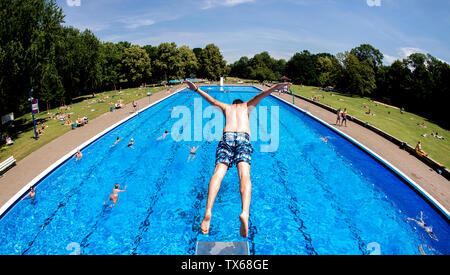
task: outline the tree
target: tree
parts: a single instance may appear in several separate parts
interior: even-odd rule
[[[194,52],[187,46],[182,46],[178,49],[177,53],[176,62],[176,73],[177,79],[186,78],[196,75],[199,66],[197,58]]]
[[[146,51],[139,46],[136,45],[125,49],[122,58],[122,72],[120,76],[120,82],[124,84],[129,87],[139,85],[147,80],[151,75],[151,61]]]
[[[346,53],[343,62],[343,69],[341,79],[341,87],[345,89],[345,91],[351,94],[359,95],[364,96],[370,95],[376,87],[375,74],[371,66],[366,62],[360,62],[354,55],[350,53]]]
[[[201,51],[199,60],[200,66],[200,71],[199,69],[200,76],[208,79],[215,80],[219,80],[220,77],[223,76],[226,71],[226,63],[221,53],[219,48],[213,44],[209,44]]]
[[[100,49],[101,55],[102,79],[102,86],[106,89],[112,89],[116,90],[117,86],[120,82],[120,74],[122,65],[121,63],[123,51],[118,45],[110,42],[106,42],[102,44]]]
[[[10,0],[1,0],[0,6],[0,115],[9,112],[17,112],[22,113],[29,110],[28,93],[32,87],[38,93],[42,90],[41,84],[50,85],[49,83],[53,81],[57,81],[55,74],[55,68],[50,66],[55,56],[55,47],[58,42],[62,23],[64,17],[61,10],[53,0],[30,0],[26,1]],[[46,81],[41,81],[42,76],[45,72]]]
[[[156,78],[159,80],[164,80],[168,81],[172,78],[177,78],[174,74],[174,65],[175,57],[177,53],[177,45],[173,42],[171,43],[161,43],[157,48],[157,58],[153,62],[154,70],[156,74]]]
[[[317,77],[316,66],[317,56],[311,54],[309,51],[306,50],[300,53],[296,53],[287,63],[286,66],[286,73],[289,78],[293,79],[294,83],[296,84],[313,85],[317,84]]]
[[[365,60],[376,72],[376,68],[382,65],[382,61],[384,57],[384,56],[379,50],[374,48],[372,45],[368,44],[363,44],[351,50],[350,53],[356,57],[360,62],[364,62]]]

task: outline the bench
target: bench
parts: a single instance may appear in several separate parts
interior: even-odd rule
[[[14,157],[12,156],[10,157],[1,163],[0,164],[0,176],[4,174],[4,171],[8,168],[13,165],[15,165],[16,161]]]

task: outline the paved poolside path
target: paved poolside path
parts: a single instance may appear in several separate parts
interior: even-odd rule
[[[444,177],[438,174],[432,169],[410,154],[384,138],[373,132],[361,126],[350,121],[347,121],[347,127],[336,127],[343,132],[373,151],[396,167],[419,185],[439,202],[448,210],[450,210],[450,182]],[[295,105],[308,112],[320,119],[335,127],[336,118],[337,115],[318,106],[296,97],[295,100]],[[284,94],[273,93],[273,95],[292,103],[292,96]]]
[[[0,178],[0,208],[12,197],[37,176],[58,160],[96,135],[109,127],[131,115],[134,110],[131,103],[120,109],[106,113],[92,120],[86,125],[63,135],[43,146],[20,161]],[[153,94],[150,98],[146,97],[137,101],[139,109],[143,109],[150,104],[155,102],[177,91],[176,86],[169,90],[164,90]]]
[[[62,157],[94,136],[119,121],[130,115],[133,107],[129,104],[122,109],[106,113],[91,121],[85,126],[69,132],[63,135],[29,155],[8,171],[0,180],[0,206],[2,206],[13,196],[38,175]],[[339,127],[339,129],[375,152],[395,166],[412,179],[437,200],[446,208],[450,210],[450,182],[432,170],[420,161],[384,138],[363,127],[349,121],[346,127]],[[332,125],[335,123],[335,114],[298,98],[294,100],[298,107],[308,111],[313,115]],[[151,96],[150,104],[176,91],[173,87],[171,91],[162,91]],[[141,109],[149,105],[149,98],[144,98],[138,101],[139,108]],[[279,96],[289,102],[292,102],[292,97],[285,95]]]

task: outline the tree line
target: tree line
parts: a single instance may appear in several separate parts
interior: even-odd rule
[[[329,53],[313,54],[306,50],[295,54],[288,60],[272,58],[267,51],[255,55],[251,58],[243,57],[231,64],[227,65],[218,47],[212,43],[202,48],[179,47],[174,43],[162,43],[156,46],[148,45],[140,46],[125,42],[102,42],[89,30],[81,31],[72,27],[63,26],[64,14],[54,0],[1,0],[0,5],[0,116],[13,111],[19,115],[30,111],[29,92],[33,87],[35,97],[40,99],[41,106],[53,107],[65,103],[71,103],[73,98],[98,91],[141,86],[142,83],[160,83],[164,81],[194,77],[217,80],[222,76],[231,76],[262,81],[277,81],[284,75],[290,78],[296,84],[324,87],[331,86],[349,95],[368,96],[401,107],[429,118],[448,128],[449,122],[442,113],[449,98],[450,65],[429,55],[415,53],[404,59],[396,61],[390,66],[383,65],[383,54],[372,46],[364,44],[349,51],[333,55]]]
[[[203,48],[190,49],[187,45],[179,47],[174,43],[162,43],[157,46],[146,45],[142,47],[128,42],[113,43],[109,42],[102,42],[89,30],[81,31],[72,27],[63,26],[64,20],[63,13],[54,0],[1,0],[0,8],[0,115],[12,112],[22,114],[30,111],[29,94],[30,89],[34,90],[33,96],[40,99],[41,105],[54,106],[64,103],[70,103],[73,98],[98,91],[141,86],[144,83],[159,83],[170,80],[186,78],[193,76],[215,80],[228,73],[226,63],[218,47],[212,43]]]
[[[329,53],[313,54],[306,50],[295,54],[287,61],[282,59],[278,60],[273,58],[266,52],[256,54],[253,58],[243,57],[234,63],[230,65],[230,75],[243,78],[273,81],[278,81],[283,74],[291,79],[294,84],[324,87],[332,86],[334,90],[353,96],[364,96],[403,108],[408,111],[419,114],[449,129],[450,122],[444,112],[447,105],[450,101],[450,65],[428,54],[414,53],[402,60],[398,60],[388,66],[383,65],[384,56],[379,50],[368,44],[363,44],[346,52],[333,55]]]

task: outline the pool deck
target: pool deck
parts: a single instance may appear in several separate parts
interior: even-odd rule
[[[376,153],[397,168],[416,183],[438,201],[444,207],[450,211],[450,182],[444,177],[440,175],[415,157],[404,150],[400,149],[398,146],[379,135],[361,126],[350,121],[347,121],[347,127],[341,126],[335,126],[336,118],[336,114],[296,97],[295,102],[296,106],[308,112],[312,115],[326,122],[354,139],[363,145]],[[273,95],[292,103],[292,96],[284,94],[273,93]]]
[[[35,151],[20,161],[13,167],[6,172],[0,179],[0,207],[6,204],[11,198],[31,181],[54,163],[70,152],[109,127],[133,114],[133,108],[131,103],[123,108],[110,112],[104,114],[90,121],[85,126],[69,132],[59,137]],[[177,91],[177,87],[173,87],[169,90],[164,90],[153,94],[150,98],[146,97],[137,101],[139,110]]]
[[[79,146],[109,127],[131,115],[133,111],[131,104],[127,104],[124,108],[106,113],[91,121],[85,126],[69,132],[61,136],[32,153],[20,161],[0,178],[0,207],[7,203],[12,197],[31,181],[54,163]],[[448,210],[450,209],[450,182],[413,156],[377,134],[348,120],[347,127],[336,127],[340,130],[376,153],[399,169],[433,197]],[[335,114],[301,99],[295,98],[295,105],[333,126],[336,119]],[[177,86],[170,89],[152,95],[150,99],[144,98],[138,101],[139,110],[177,91]],[[273,94],[289,102],[292,102],[292,96]]]

